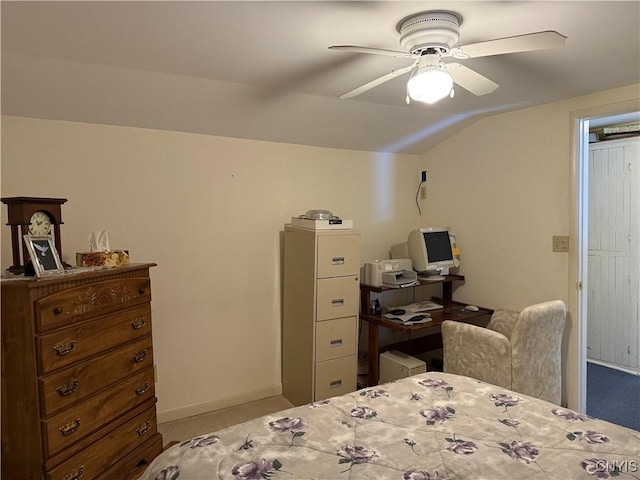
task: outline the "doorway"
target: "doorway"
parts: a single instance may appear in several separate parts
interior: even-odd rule
[[[587,281],[587,361],[608,368],[636,374],[640,372],[639,356],[640,330],[638,325],[640,281],[640,144],[640,137],[623,134],[605,136],[603,132],[626,130],[616,125],[623,125],[627,117],[603,117],[590,122],[590,137],[588,165],[583,166],[588,169],[588,201]]]
[[[572,253],[570,257],[570,285],[575,296],[570,296],[570,307],[575,316],[577,332],[577,343],[575,353],[577,357],[577,392],[568,392],[568,395],[576,393],[577,410],[587,413],[587,361],[589,349],[594,349],[593,332],[589,333],[589,327],[594,328],[589,319],[590,311],[593,316],[593,305],[589,306],[588,297],[596,286],[589,285],[590,279],[593,284],[598,277],[594,275],[593,260],[598,252],[589,251],[589,215],[596,211],[589,205],[590,174],[598,174],[589,170],[589,127],[608,125],[615,123],[637,122],[640,118],[637,100],[619,104],[599,107],[579,112],[573,112],[574,146],[572,198],[572,238]],[[615,265],[615,253],[607,261],[603,260],[606,254],[597,259],[596,265]],[[615,341],[610,345],[605,345],[605,356],[610,355],[609,351],[616,348]],[[590,242],[595,245],[594,238]],[[640,376],[635,378],[640,382]],[[624,356],[621,352],[618,357]],[[597,285],[598,289],[603,285]],[[615,364],[615,354],[613,358]]]
[[[588,184],[587,199],[588,206],[587,277],[587,352],[586,414],[640,431],[640,376],[639,351],[640,343],[639,308],[640,279],[640,136],[626,132],[629,119],[627,115],[594,119],[589,122],[590,139],[588,163],[582,165],[587,169]]]

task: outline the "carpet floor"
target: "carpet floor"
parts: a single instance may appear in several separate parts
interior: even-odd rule
[[[634,375],[588,362],[587,367],[587,415],[640,431],[640,376]]]

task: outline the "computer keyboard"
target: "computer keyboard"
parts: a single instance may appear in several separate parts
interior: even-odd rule
[[[399,307],[400,308],[406,310],[407,312],[411,312],[416,313],[425,312],[433,310],[442,309],[443,305],[437,303],[430,300],[426,300],[428,301],[423,301],[410,304]]]
[[[418,302],[417,305],[416,311],[423,311],[421,310],[427,311],[441,309],[443,308],[443,305],[437,303],[429,300],[429,301]]]

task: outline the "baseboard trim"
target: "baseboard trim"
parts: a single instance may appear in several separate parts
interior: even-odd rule
[[[614,364],[609,363],[602,361],[590,359],[587,359],[587,362],[624,372],[636,376],[640,376],[640,371],[637,371],[630,368],[621,366]]]
[[[245,393],[240,395],[219,399],[208,402],[157,412],[157,423],[164,423],[211,412],[218,410],[275,396],[282,394],[282,384],[277,384],[270,387]]]

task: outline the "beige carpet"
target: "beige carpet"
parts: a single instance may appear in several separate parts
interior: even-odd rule
[[[174,441],[182,441],[200,435],[217,431],[235,424],[292,407],[293,405],[283,396],[272,397],[196,416],[165,423],[158,424],[158,430],[162,435],[164,444]]]

